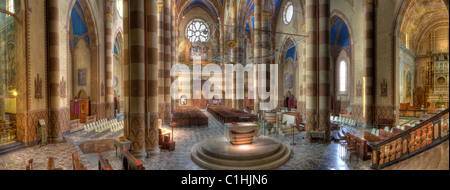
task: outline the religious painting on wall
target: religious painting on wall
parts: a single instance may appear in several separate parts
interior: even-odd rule
[[[387,83],[385,79],[383,79],[383,82],[381,84],[381,97],[387,97],[387,93],[388,95],[387,90]]]
[[[61,98],[65,98],[67,95],[67,81],[63,78],[65,77],[63,77],[60,83],[60,96]]]
[[[118,86],[119,81],[117,77],[115,76],[114,75],[113,86],[115,88],[119,87]]]
[[[103,81],[102,80],[101,87],[101,96],[105,96],[105,86]]]
[[[286,82],[285,80],[286,84],[286,88],[288,89],[292,89],[293,85],[293,76],[291,75],[287,75],[286,78]]]
[[[181,95],[180,104],[182,106],[188,105],[187,104],[187,98],[184,94],[182,97]]]
[[[362,85],[361,81],[358,81],[356,87],[356,96],[362,96]]]
[[[85,86],[87,85],[86,76],[86,69],[79,69],[78,72],[78,85],[81,86]]]
[[[15,55],[15,49],[14,51],[15,46],[14,42],[9,42],[7,46],[6,53],[7,55],[6,82],[7,89],[10,91],[14,91],[16,88],[16,78]],[[5,54],[5,52],[2,53]]]
[[[405,102],[411,102],[411,97],[412,83],[412,79],[411,72],[407,71],[407,73],[405,73]]]
[[[41,99],[43,96],[42,81],[42,80],[39,76],[39,74],[37,74],[37,77],[35,79],[35,98],[37,99]]]

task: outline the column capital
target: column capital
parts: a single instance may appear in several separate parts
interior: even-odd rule
[[[158,13],[162,13],[164,9],[164,2],[160,1],[159,3],[158,1]]]

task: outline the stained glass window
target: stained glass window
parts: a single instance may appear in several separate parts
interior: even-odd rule
[[[284,22],[285,24],[289,24],[292,21],[294,13],[294,7],[292,3],[290,2],[287,6],[285,10],[284,18]]]
[[[342,92],[346,92],[347,82],[347,65],[346,61],[342,60],[339,65],[339,91]]]
[[[186,36],[191,43],[202,42],[202,43],[206,43],[209,39],[209,28],[204,22],[200,21],[192,21],[188,26],[186,30]]]

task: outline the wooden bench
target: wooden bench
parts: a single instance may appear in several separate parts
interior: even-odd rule
[[[381,142],[384,140],[379,137],[367,131],[364,131],[364,135],[363,136],[366,141],[371,142]]]
[[[394,136],[395,136],[395,134],[384,130],[385,129],[379,129],[379,136],[383,139],[385,140],[390,138]]]
[[[47,166],[47,170],[63,170],[60,168],[55,168],[54,159],[53,157],[49,157]]]
[[[358,153],[358,157],[363,161],[371,159],[371,155],[369,154],[368,153],[368,147],[367,140],[362,139],[357,137],[350,133],[346,133],[346,135],[347,135],[356,142],[356,150]]]
[[[387,127],[392,128],[394,123],[394,120],[392,119],[378,119],[378,123],[377,124],[380,129],[386,127],[384,126],[389,126]]]
[[[130,152],[126,150],[122,150],[121,156],[122,158],[122,162],[123,170],[145,170],[145,168],[142,163],[143,162],[138,161]]]
[[[85,168],[84,166],[81,162],[80,164],[78,157],[73,154],[72,153],[73,168],[73,170],[87,170],[86,166]]]
[[[98,170],[113,170],[112,166],[110,164],[108,159],[104,159],[102,154],[100,152],[98,155],[99,159],[98,160]]]

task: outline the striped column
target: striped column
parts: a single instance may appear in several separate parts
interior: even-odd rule
[[[158,58],[158,31],[157,27],[152,27],[157,25],[157,13],[158,5],[157,1],[147,1],[146,4],[147,8],[146,13],[147,21],[146,26],[147,43],[147,47],[146,51],[148,55],[147,71],[148,81],[148,96],[149,106],[148,106],[150,114],[150,121],[149,128],[146,132],[146,150],[152,155],[159,153],[158,130],[159,129],[158,122]]]
[[[175,0],[171,0],[171,8],[172,6],[171,13],[171,51],[171,59],[172,63],[171,64],[171,68],[168,69],[170,70],[176,63],[177,65],[176,57],[177,53],[176,55],[176,26],[175,21],[176,11]],[[173,112],[175,108],[175,102],[170,97],[171,106],[170,104],[171,108],[170,111]],[[174,79],[171,77],[170,76],[170,72],[169,75],[171,83],[171,85]],[[169,94],[170,96],[170,91]]]
[[[165,83],[164,74],[164,65],[165,67],[164,59],[165,61],[164,52],[165,47],[164,44],[165,41],[164,36],[164,3],[162,0],[158,2],[157,19],[158,25],[157,29],[158,47],[158,97],[158,109],[159,119],[165,120],[164,119],[165,101],[164,92]]]
[[[113,51],[114,38],[112,32],[112,23],[113,17],[112,13],[111,0],[107,0],[103,3],[105,3],[105,23],[104,21],[105,27],[105,92],[106,92],[105,96],[106,106],[106,118],[110,119],[114,117],[114,105],[113,82]]]
[[[49,109],[49,115],[48,138],[49,142],[60,142],[63,140],[62,136],[63,120],[63,116],[61,115],[62,109],[62,103],[60,99],[60,86],[59,82],[62,74],[60,70],[61,64],[59,38],[60,40],[59,23],[59,0],[49,0],[48,3],[48,45],[48,82],[50,83],[48,91]]]
[[[231,13],[231,19],[233,27],[231,29],[231,40],[233,40],[238,43],[237,34],[238,21],[237,16],[237,1],[232,1],[233,3]],[[236,91],[236,72],[233,72],[232,74],[233,78],[232,87],[233,91],[232,98],[232,106],[233,108],[237,108]],[[236,64],[238,60],[237,61],[238,55],[238,51],[236,46],[235,48],[231,49],[231,62],[234,64]]]
[[[269,20],[271,16],[270,12],[266,11],[262,11],[261,16],[261,29],[265,31],[260,33],[261,39],[261,43],[262,47],[260,49],[261,55],[259,55],[263,58],[267,58],[269,56],[270,48],[270,34],[271,33],[265,32],[270,30],[269,25]],[[264,61],[259,64],[264,64],[266,68],[266,77],[265,86],[259,86],[265,88],[263,91],[265,90],[265,91],[269,92],[271,78],[270,77],[270,60],[265,59]],[[268,102],[268,100],[262,100],[260,101],[267,102]],[[274,94],[272,94],[271,97],[274,97]]]
[[[165,62],[164,69],[164,99],[165,105],[164,116],[164,120],[162,120],[166,123],[171,121],[171,100],[170,91],[171,81],[170,72],[172,61],[172,52],[171,48],[172,44],[171,39],[172,34],[171,29],[171,0],[164,0],[164,36],[165,40],[164,45],[165,46],[164,51],[164,64]]]
[[[254,28],[255,28],[253,36],[254,42],[254,59],[257,60],[261,57],[261,48],[260,50],[261,44],[261,33],[260,31],[262,26],[261,23],[261,4],[262,0],[255,0],[254,3],[254,16],[255,24]],[[257,64],[259,64],[259,61],[255,61],[253,62],[254,66],[254,73],[255,71],[254,80],[254,89],[255,94],[254,101],[254,108],[255,114],[259,114],[259,104],[260,102],[258,93],[259,91],[259,87],[258,72],[258,68]]]
[[[319,109],[319,115],[318,124],[321,131],[325,131],[326,135],[326,139],[330,139],[330,108],[331,100],[330,87],[331,83],[330,58],[330,44],[329,46],[330,38],[330,0],[321,0],[319,4],[319,24],[318,39],[319,46],[318,61],[318,69],[319,79],[318,83]]]
[[[305,112],[306,116],[306,127],[305,125],[306,132],[306,136],[309,137],[311,131],[318,127],[318,123],[316,118],[317,114],[316,112],[317,106],[317,98],[318,94],[317,89],[317,58],[316,58],[318,50],[317,47],[317,41],[318,37],[316,32],[318,22],[316,16],[318,13],[316,9],[316,0],[306,0],[306,10],[305,14],[306,24],[306,32],[309,37],[306,41],[306,53],[305,76],[305,86],[306,108]]]
[[[375,69],[374,66],[374,58],[375,54],[374,41],[375,34],[374,33],[374,4],[373,0],[364,0],[365,15],[364,13],[365,21],[365,47],[364,51],[365,57],[365,123],[370,126],[374,124],[374,111],[375,106],[374,104],[375,88],[374,81],[375,83],[374,74]]]
[[[124,72],[123,70],[124,86],[124,136],[128,139],[130,139],[129,131],[130,125],[129,121],[130,105],[130,79],[129,81],[130,75],[130,53],[129,46],[130,48],[129,31],[130,22],[129,15],[129,0],[124,0],[123,3],[123,39],[124,43],[123,52],[124,57],[123,62],[124,68],[123,66]]]
[[[129,2],[130,18],[130,69],[130,111],[129,115],[130,125],[130,140],[133,144],[134,154],[137,157],[144,157],[145,155],[145,108],[145,38],[144,5],[144,0],[133,0]]]

